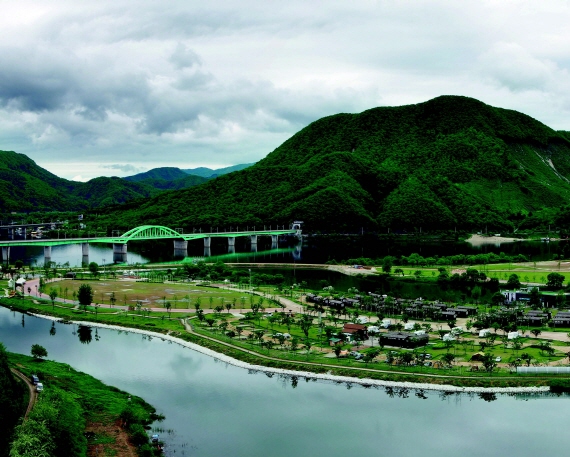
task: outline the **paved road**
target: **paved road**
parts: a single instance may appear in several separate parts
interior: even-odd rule
[[[28,405],[26,412],[24,416],[24,420],[26,420],[35,403],[37,400],[37,393],[35,387],[25,375],[19,371],[11,367],[11,371],[25,382],[28,387],[29,391],[30,397]]]

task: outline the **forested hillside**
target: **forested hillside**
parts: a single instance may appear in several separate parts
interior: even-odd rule
[[[4,345],[0,342],[0,425],[1,429],[0,436],[0,456],[8,456],[9,446],[13,431],[20,417],[24,414],[26,405],[24,404],[26,387],[23,382],[18,382],[10,370],[6,351]]]
[[[163,167],[152,169],[146,172],[124,178],[125,180],[142,184],[161,190],[177,190],[198,185],[206,182],[210,179],[201,176],[189,174],[179,168],[171,167]]]
[[[80,210],[107,205],[118,204],[134,199],[157,195],[159,191],[153,187],[143,184],[125,181],[119,178],[97,178],[85,183],[62,179],[40,167],[32,160],[24,155],[9,151],[0,151],[0,212],[19,211],[51,211]]]
[[[286,224],[294,219],[304,220],[308,230],[357,230],[361,228],[383,230],[483,229],[486,225],[491,229],[514,228],[545,208],[559,216],[567,211],[563,206],[570,196],[570,140],[568,132],[557,132],[526,115],[515,111],[492,107],[474,99],[455,96],[444,96],[416,105],[374,108],[359,114],[338,114],[318,120],[299,132],[258,163],[244,170],[223,176],[197,187],[160,195],[142,204],[123,209],[117,214],[110,210],[107,217],[127,228],[145,222],[180,226],[253,225]]]
[[[249,167],[254,164],[248,163],[250,164],[240,164],[232,166],[217,169],[213,169],[205,167],[202,167],[190,169],[186,169],[182,170],[186,173],[197,176],[200,176],[206,178],[211,178],[219,176],[237,171],[242,170]]]

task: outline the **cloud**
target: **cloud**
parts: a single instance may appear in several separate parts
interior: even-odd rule
[[[179,69],[190,68],[196,65],[201,65],[202,62],[199,56],[191,49],[182,43],[178,43],[175,50],[171,56],[170,61]]]
[[[129,164],[109,164],[107,165],[102,165],[102,168],[112,169],[114,170],[118,170],[124,173],[138,173],[143,172],[147,170],[147,168],[143,167],[137,167],[133,165]]]
[[[340,112],[357,112],[380,105],[397,105],[421,102],[442,94],[469,95],[492,105],[518,109],[556,128],[570,128],[569,39],[570,6],[558,1],[458,2],[447,0],[419,0],[412,2],[373,1],[313,3],[293,0],[278,8],[271,2],[215,0],[211,2],[172,1],[167,8],[150,0],[104,0],[89,3],[55,0],[48,4],[25,0],[10,5],[0,22],[3,32],[0,38],[0,100],[0,147],[23,152],[62,176],[88,175],[114,170],[127,173],[117,161],[140,168],[160,166],[214,166],[257,161],[303,127],[318,118]],[[80,173],[66,166],[73,158]],[[86,171],[79,163],[97,163]]]
[[[534,56],[527,49],[516,43],[507,43],[501,42],[495,44],[488,50],[481,54],[479,60],[483,74],[493,80],[498,84],[505,87],[514,92],[532,90],[546,90],[548,85],[556,78],[556,74],[559,70],[555,64],[547,59],[541,59]]]

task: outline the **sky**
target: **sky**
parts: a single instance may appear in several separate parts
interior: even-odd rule
[[[61,0],[0,0],[0,149],[21,152],[60,177],[83,181],[99,176],[126,176],[160,166],[191,168],[202,166],[213,168],[258,161],[305,126],[319,118],[341,112],[356,113],[375,107],[420,103],[440,95],[465,95],[492,105],[521,111],[555,129],[570,130],[570,2],[553,0],[460,0],[251,1]]]

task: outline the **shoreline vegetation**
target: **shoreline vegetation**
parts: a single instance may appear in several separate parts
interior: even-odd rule
[[[44,387],[27,419],[15,427],[11,443],[10,457],[27,456],[42,451],[56,457],[80,456],[100,454],[104,455],[127,456],[138,455],[145,456],[160,455],[158,448],[151,446],[150,439],[146,431],[153,422],[163,420],[162,416],[156,414],[156,409],[141,398],[105,384],[88,374],[77,371],[67,364],[50,360],[43,360],[16,353],[7,352],[9,365],[25,375],[29,380],[32,374],[38,376]]]
[[[549,392],[552,381],[560,381],[558,376],[523,377],[515,375],[507,376],[490,375],[486,376],[469,376],[466,371],[463,376],[434,373],[411,373],[403,371],[392,371],[376,369],[369,366],[337,366],[311,362],[304,360],[289,360],[269,357],[264,354],[201,334],[195,331],[172,330],[172,320],[168,322],[170,328],[160,328],[160,319],[156,319],[151,328],[122,321],[118,317],[115,322],[107,323],[101,322],[101,313],[97,319],[94,315],[87,314],[72,320],[53,316],[49,309],[41,310],[34,304],[22,307],[13,301],[9,304],[4,300],[0,300],[2,306],[38,317],[67,323],[143,333],[156,337],[168,339],[229,363],[247,369],[280,373],[305,378],[325,379],[335,382],[349,382],[364,385],[378,385],[449,391],[509,393],[520,392]],[[107,320],[113,316],[106,315]]]

